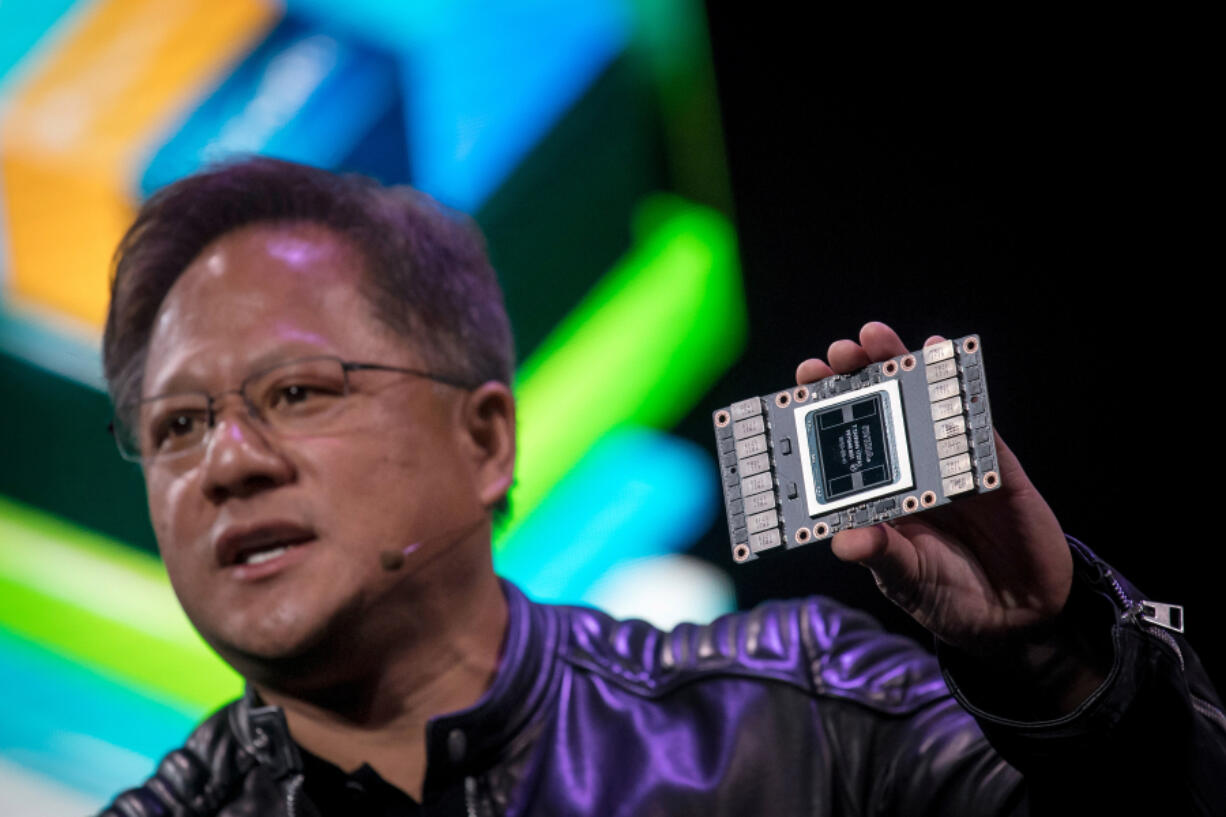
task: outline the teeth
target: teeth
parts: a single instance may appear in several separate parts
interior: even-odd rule
[[[288,550],[288,545],[275,548],[250,554],[240,563],[251,564],[257,564],[271,560],[283,554]]]

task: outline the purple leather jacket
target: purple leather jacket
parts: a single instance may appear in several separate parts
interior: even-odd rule
[[[668,634],[639,621],[619,622],[591,609],[535,604],[506,584],[511,619],[501,667],[489,692],[471,709],[433,720],[428,727],[424,805],[460,790],[467,815],[602,815],[960,815],[1104,813],[1114,805],[1134,814],[1151,801],[1165,814],[1226,814],[1226,717],[1211,685],[1181,638],[1145,623],[1133,589],[1079,543],[1073,543],[1078,576],[1068,610],[1111,655],[1108,680],[1076,712],[1054,721],[1026,721],[991,713],[967,699],[962,688],[990,690],[989,698],[1024,708],[1027,689],[1011,689],[1009,678],[989,677],[966,657],[942,654],[941,662],[906,639],[883,632],[870,617],[824,598],[772,603],[701,626],[683,625]],[[121,794],[104,814],[143,817],[154,815],[319,815],[304,792],[302,762],[279,708],[262,706],[251,692],[206,720],[144,786]]]

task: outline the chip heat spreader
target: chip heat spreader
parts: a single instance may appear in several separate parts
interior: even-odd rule
[[[740,401],[713,414],[733,559],[745,563],[766,551],[791,548],[826,539],[839,531],[878,523],[945,504],[955,498],[1001,487],[979,337],[969,335],[873,364],[859,371]]]

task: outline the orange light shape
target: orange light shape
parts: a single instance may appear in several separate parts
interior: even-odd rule
[[[0,190],[4,198],[0,211],[7,215],[9,287],[16,299],[100,328],[105,316],[110,258],[133,214],[136,180],[145,163],[172,126],[188,114],[192,105],[259,41],[279,14],[271,4],[257,0],[97,0],[72,19],[50,53],[38,56],[0,108]]]

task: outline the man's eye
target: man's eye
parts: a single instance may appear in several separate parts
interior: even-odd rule
[[[290,411],[317,408],[341,396],[340,390],[319,384],[292,383],[280,386],[272,390],[267,399],[267,407],[275,411]]]
[[[198,436],[204,424],[203,418],[196,413],[190,412],[178,412],[164,416],[155,424],[152,435],[155,446],[160,448],[180,446],[185,441],[193,439]]]
[[[285,404],[298,404],[303,403],[310,399],[315,394],[315,390],[311,387],[305,385],[295,384],[281,388],[276,396],[277,402]]]

